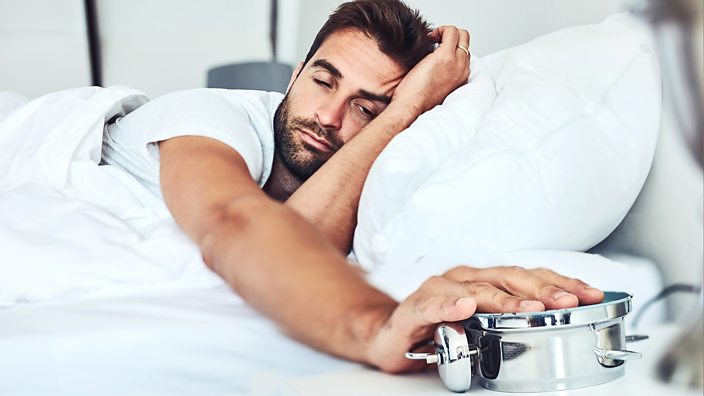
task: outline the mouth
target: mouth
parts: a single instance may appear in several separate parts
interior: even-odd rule
[[[314,133],[303,129],[298,129],[300,135],[302,140],[308,145],[320,151],[325,152],[330,152],[334,150],[331,144],[325,139],[318,136]]]

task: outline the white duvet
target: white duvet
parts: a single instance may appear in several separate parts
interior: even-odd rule
[[[204,266],[196,248],[177,227],[163,203],[129,175],[117,168],[99,165],[103,128],[106,121],[133,109],[147,100],[140,91],[123,87],[100,88],[88,87],[54,93],[33,101],[18,109],[0,123],[0,213],[0,245],[3,251],[0,267],[0,306],[60,297],[110,295],[158,289],[212,286],[223,283]]]

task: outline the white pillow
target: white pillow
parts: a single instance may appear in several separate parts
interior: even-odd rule
[[[475,258],[493,253],[529,249],[586,250],[601,241],[617,226],[631,207],[645,180],[652,161],[659,128],[661,100],[658,64],[647,31],[627,15],[616,15],[599,24],[565,29],[473,62],[470,83],[452,93],[442,105],[425,114],[389,144],[374,164],[363,189],[353,250],[361,265],[369,270],[383,264],[438,266],[470,262]]]

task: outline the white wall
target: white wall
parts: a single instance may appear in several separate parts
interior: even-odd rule
[[[90,83],[83,4],[83,0],[0,0],[0,91],[16,91],[28,97],[34,97],[50,92],[71,87],[86,85]]]
[[[412,7],[418,9],[425,18],[435,26],[453,24],[469,29],[471,36],[471,50],[475,56],[484,56],[501,49],[517,45],[543,34],[565,27],[602,21],[608,15],[623,11],[630,0],[443,0],[405,0]],[[340,1],[336,0],[299,0],[302,5],[299,26],[299,39],[297,53],[300,58],[304,57],[318,29]]]
[[[269,1],[240,0],[97,0],[99,23],[102,37],[104,85],[124,84],[141,89],[153,96],[184,88],[204,86],[207,69],[221,64],[254,60],[271,60],[268,35]],[[31,98],[51,91],[90,84],[90,77],[82,0],[0,0],[0,90],[15,90]],[[562,27],[599,21],[607,15],[621,10],[626,0],[408,0],[409,5],[418,8],[435,25],[452,23],[469,28],[472,35],[472,50],[475,55],[482,56]],[[304,57],[315,34],[329,13],[339,4],[340,0],[279,0],[279,60],[293,64]]]
[[[255,60],[268,60],[272,57],[269,42],[269,2],[240,0],[96,0],[103,56],[103,85],[129,85],[143,90],[153,96],[184,88],[205,86],[206,73],[209,68],[227,63]],[[16,91],[30,98],[61,89],[91,84],[83,0],[0,0],[0,90]],[[296,5],[295,0],[285,0],[288,4],[282,8],[290,13],[291,4]],[[295,32],[295,27],[289,23],[288,27]]]
[[[138,88],[153,96],[180,89],[205,86],[207,70],[212,67],[235,62],[270,60],[271,54],[269,39],[269,1],[223,0],[176,1],[172,0],[98,0],[98,13],[103,47],[104,85],[126,85]]]

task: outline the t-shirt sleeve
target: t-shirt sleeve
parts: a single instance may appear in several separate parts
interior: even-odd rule
[[[233,148],[242,156],[253,179],[258,182],[263,172],[263,160],[262,145],[244,107],[213,92],[206,89],[194,89],[172,93],[154,99],[116,122],[109,130],[109,139],[119,165],[149,184],[158,185],[159,150],[158,142],[180,136],[202,136],[217,140]]]

